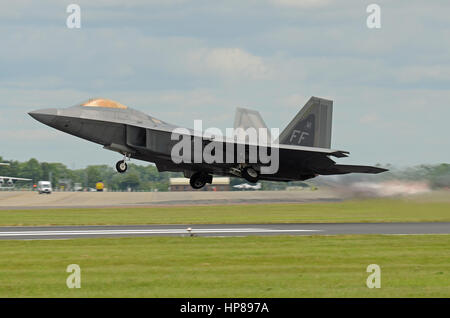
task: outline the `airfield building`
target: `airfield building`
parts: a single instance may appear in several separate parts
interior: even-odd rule
[[[214,177],[211,184],[208,184],[200,190],[209,191],[230,191],[230,177]],[[190,185],[188,178],[170,178],[169,183],[169,191],[193,191],[192,187]]]

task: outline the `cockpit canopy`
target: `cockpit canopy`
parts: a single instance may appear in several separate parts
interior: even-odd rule
[[[94,98],[96,99],[91,99],[86,102],[81,104],[81,106],[90,107],[101,107],[108,108],[123,109],[127,109],[128,107],[124,105],[114,101],[108,99],[98,98]]]

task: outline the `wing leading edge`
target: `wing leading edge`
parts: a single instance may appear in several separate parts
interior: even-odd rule
[[[0,179],[7,179],[17,181],[30,181],[33,179],[22,178],[12,177],[0,176]]]

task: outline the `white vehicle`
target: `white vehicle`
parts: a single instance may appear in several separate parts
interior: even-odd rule
[[[38,184],[37,189],[39,193],[40,194],[44,193],[49,194],[51,194],[52,190],[51,182],[49,181],[39,181]]]

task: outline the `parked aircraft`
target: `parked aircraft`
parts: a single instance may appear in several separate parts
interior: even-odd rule
[[[255,185],[251,185],[247,183],[243,183],[243,184],[234,185],[233,187],[238,189],[249,190],[257,190],[261,189],[261,183],[256,183]]]
[[[5,189],[6,188],[10,189],[14,188],[14,181],[31,181],[31,179],[24,178],[10,177],[4,176],[0,176],[0,190],[1,188]],[[0,166],[9,166],[9,163],[0,163]]]

